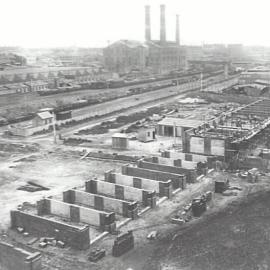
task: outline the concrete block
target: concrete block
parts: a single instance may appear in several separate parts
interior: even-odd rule
[[[120,184],[122,185],[134,187],[147,190],[154,190],[160,197],[167,196],[171,193],[166,191],[164,191],[166,190],[162,188],[164,182],[164,185],[169,187],[168,190],[169,192],[172,188],[172,181],[170,180],[162,182],[154,180],[143,178],[133,177],[133,176],[118,174],[120,173],[111,172],[113,175],[116,184]]]
[[[95,208],[97,210],[99,210],[104,211],[102,210],[111,211],[120,214],[126,217],[130,217],[133,216],[135,217],[138,210],[137,202],[130,202],[122,200],[104,196],[85,192],[84,191],[74,190],[75,192],[75,204],[78,203],[79,205],[83,205]]]
[[[94,203],[95,209],[100,210],[104,210],[104,201],[103,197],[97,196],[95,196],[94,199]]]
[[[40,199],[42,200],[37,201],[37,213],[38,215],[42,215],[49,214],[51,211],[51,206],[50,201],[49,201],[45,199]]]
[[[174,166],[181,167],[182,167],[182,160],[180,159],[176,159],[178,160],[174,160]]]
[[[80,222],[80,210],[78,206],[70,205],[70,220],[74,222]]]
[[[159,192],[160,190],[159,196],[162,197],[167,196],[165,197],[171,198],[172,196],[172,187],[171,180],[168,180],[168,182],[159,182]]]
[[[124,186],[116,185],[115,186],[115,198],[123,200],[125,199],[124,190],[125,189]]]
[[[51,206],[51,210],[50,214],[51,214],[65,218],[71,218],[70,215],[70,204],[57,200],[53,199],[44,199],[48,201],[49,201]]]
[[[141,202],[146,203],[146,201],[143,201],[143,192],[151,194],[155,194],[151,196],[156,196],[156,193],[151,190],[148,190],[140,189],[129,186],[118,185],[111,183],[103,181],[93,180],[91,180],[87,182],[96,182],[97,192],[103,195],[113,196],[117,199],[124,200],[137,201]],[[92,184],[88,183],[87,186],[91,185]]]
[[[139,188],[140,190],[142,187],[142,180],[139,178],[134,177],[133,180],[133,185],[135,188]]]
[[[86,192],[88,192],[96,194],[97,192],[97,182],[95,181],[87,181],[85,184],[85,188]]]
[[[204,154],[209,155],[211,155],[211,138],[209,137],[205,137],[204,140]]]
[[[64,191],[63,194],[63,202],[65,202],[73,204],[75,201],[75,191],[73,190],[66,190],[68,191]]]
[[[113,172],[114,174],[114,170],[110,170],[106,172],[105,171],[104,177],[105,175],[105,181],[113,183],[115,183],[115,180]]]
[[[180,186],[182,189],[183,183],[182,183],[186,177],[183,175],[176,174],[165,172],[160,171],[152,170],[130,166],[122,166],[122,174],[124,171],[126,175],[130,175],[130,176],[143,178],[164,182],[168,182],[166,181],[171,180],[174,189],[178,189]]]

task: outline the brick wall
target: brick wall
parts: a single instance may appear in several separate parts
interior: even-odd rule
[[[31,253],[27,251],[20,248],[17,248],[12,245],[2,242],[0,242],[0,269],[3,270],[40,270],[42,269],[41,262],[41,255],[39,252]]]
[[[22,227],[31,234],[34,234],[41,237],[53,237],[64,242],[72,247],[76,249],[87,249],[90,243],[89,230],[89,226],[85,226],[81,228],[73,226],[67,224],[52,220],[48,219],[44,217],[33,215],[16,210],[10,212],[11,216],[11,228]]]

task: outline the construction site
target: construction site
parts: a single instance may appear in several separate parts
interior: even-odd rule
[[[113,269],[179,269],[179,265],[188,264],[188,253],[182,255],[180,262],[171,257],[172,252],[164,253],[164,250],[172,249],[198,227],[207,229],[218,222],[217,216],[225,218],[228,212],[238,211],[250,196],[267,193],[270,187],[268,182],[269,160],[269,113],[270,99],[255,98],[231,102],[230,96],[224,93],[214,94],[200,91],[177,95],[171,99],[161,100],[158,106],[149,106],[140,113],[129,110],[126,115],[116,113],[109,121],[103,123],[91,122],[79,127],[61,131],[61,138],[53,133],[32,136],[28,138],[3,135],[1,139],[1,203],[4,207],[0,210],[1,222],[1,250],[5,253],[23,254],[16,257],[19,262],[13,269]],[[9,268],[15,260],[2,255],[1,259]],[[203,265],[204,255],[198,255],[198,264]],[[229,242],[224,246],[235,247],[236,244]],[[229,261],[225,261],[222,270],[227,268]],[[213,258],[213,266],[221,262]],[[160,253],[159,259],[154,259],[155,253]],[[206,262],[204,266],[197,269],[207,269]],[[198,245],[195,237],[193,245]],[[234,219],[234,214],[228,217]]]
[[[0,81],[4,82],[0,102],[0,261],[0,270],[185,270],[240,270],[269,269],[270,239],[269,223],[270,219],[270,104],[269,93],[270,63],[230,57],[234,50],[240,55],[242,46],[235,44],[227,47],[217,44],[204,48],[205,54],[198,57],[198,51],[192,47],[193,57],[188,54],[180,44],[179,15],[176,15],[175,39],[171,42],[166,39],[165,5],[160,5],[160,40],[152,40],[150,6],[145,6],[145,43],[134,40],[119,40],[104,48],[104,64],[109,69],[97,68],[95,61],[90,67],[84,66],[56,67],[50,66],[0,70]],[[40,79],[35,84],[32,79]]]

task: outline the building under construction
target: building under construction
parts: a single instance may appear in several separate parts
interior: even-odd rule
[[[182,138],[183,148],[183,152],[198,155],[196,154],[207,156],[215,156],[220,158],[220,159],[229,163],[233,160],[238,160],[244,155],[245,158],[253,156],[253,150],[257,147],[259,140],[257,140],[258,136],[265,136],[264,132],[270,124],[270,114],[269,110],[270,106],[270,99],[262,99],[241,107],[233,111],[225,113],[218,117],[201,125],[196,128],[192,128],[184,132]],[[266,140],[260,140],[267,143],[267,137]],[[257,163],[254,167],[258,167]]]

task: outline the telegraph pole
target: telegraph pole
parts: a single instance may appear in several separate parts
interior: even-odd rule
[[[54,140],[54,144],[57,144],[56,132],[55,119],[55,114],[53,111],[53,132]]]
[[[200,85],[200,91],[204,90],[203,89],[203,74],[201,71]]]

